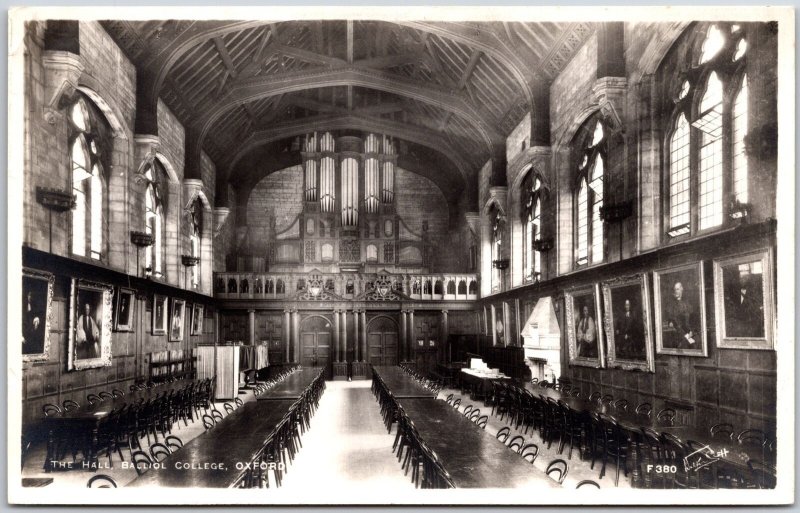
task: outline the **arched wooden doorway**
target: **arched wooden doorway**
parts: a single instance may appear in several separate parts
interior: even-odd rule
[[[370,320],[367,327],[368,353],[368,362],[374,365],[396,365],[398,362],[398,327],[396,322],[389,317],[381,315]]]
[[[325,368],[326,378],[330,378],[330,352],[332,336],[332,329],[331,322],[325,317],[315,315],[302,320],[300,328],[301,350],[301,365],[305,367],[321,367]]]

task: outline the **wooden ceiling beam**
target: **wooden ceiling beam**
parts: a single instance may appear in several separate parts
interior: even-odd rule
[[[218,53],[231,77],[235,79],[237,75],[235,67],[228,51],[223,40],[219,37],[214,37],[212,40],[216,47]]]
[[[471,76],[481,57],[482,53],[480,50],[474,50],[466,67],[459,81],[458,85],[459,91],[465,87]]]
[[[339,65],[347,64],[345,60],[303,49],[282,45],[276,45],[276,50],[285,55],[309,62],[313,62],[331,66],[341,66]]]
[[[407,52],[396,55],[387,55],[364,59],[356,60],[353,64],[359,67],[375,69],[382,69],[389,68],[420,62],[425,56],[420,52]]]

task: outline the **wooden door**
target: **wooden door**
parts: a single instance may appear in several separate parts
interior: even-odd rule
[[[390,318],[381,316],[373,319],[368,325],[368,332],[367,336],[368,344],[368,361],[373,365],[396,365],[398,362],[398,338],[397,324]]]
[[[301,364],[305,367],[325,367],[326,377],[330,377],[330,352],[332,335],[331,328],[331,324],[326,318],[315,316],[305,319],[301,324],[300,334],[301,348]]]

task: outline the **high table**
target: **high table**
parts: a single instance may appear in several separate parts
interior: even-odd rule
[[[93,405],[87,402],[77,409],[60,414],[43,417],[41,426],[47,434],[47,452],[44,465],[45,472],[49,472],[54,469],[74,468],[70,465],[60,465],[57,460],[57,440],[70,440],[83,449],[88,465],[94,465],[96,461],[96,455],[94,451],[100,422],[114,411],[119,410],[127,404],[134,404],[141,401],[145,402],[156,397],[160,394],[180,390],[193,383],[194,379],[185,379],[173,382],[163,383],[147,389],[133,391],[119,397],[111,399],[106,399]]]
[[[192,440],[158,464],[127,485],[133,487],[172,487],[205,488],[227,488],[233,486],[246,471],[246,466],[254,459],[294,404],[294,400],[288,399],[280,400],[276,399],[269,401],[249,401],[225,418],[221,423]]]
[[[257,401],[274,400],[299,399],[312,382],[325,370],[319,367],[305,367],[297,370],[287,376],[279,383],[272,388],[257,396]]]
[[[469,385],[483,397],[488,396],[492,391],[492,381],[510,381],[511,378],[501,373],[488,375],[484,373],[478,372],[470,368],[462,368],[460,372],[460,377],[463,382]]]
[[[373,372],[379,376],[393,396],[398,399],[403,398],[435,399],[437,394],[432,391],[427,389],[420,384],[411,376],[397,366],[373,366]]]
[[[442,465],[448,472],[457,488],[509,488],[526,487],[531,489],[542,488],[561,488],[559,484],[488,433],[458,412],[444,401],[408,398],[397,400],[417,430],[421,438],[433,451]]]

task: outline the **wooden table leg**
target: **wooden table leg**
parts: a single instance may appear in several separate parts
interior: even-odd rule
[[[54,437],[54,433],[51,428],[48,432],[47,448],[47,452],[44,464],[44,471],[47,473],[51,472],[55,464],[56,460],[56,453],[57,449]]]

